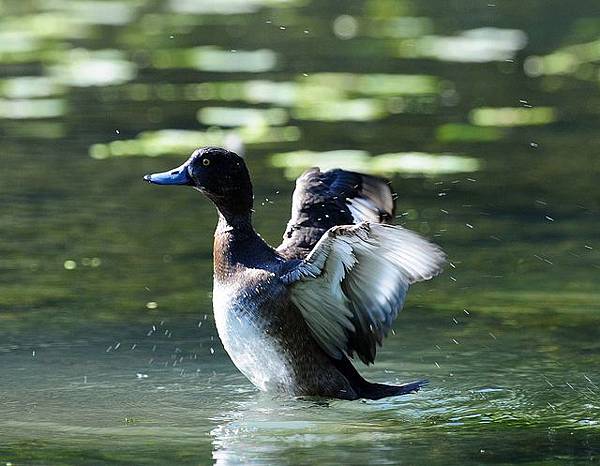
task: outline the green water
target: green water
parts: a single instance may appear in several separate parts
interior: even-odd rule
[[[0,0],[0,441],[0,464],[428,464],[589,464],[600,459],[600,24],[596,2],[422,2],[402,0],[328,1],[105,1],[23,2]],[[192,189],[151,187],[140,180],[144,173],[176,167],[195,145],[242,144],[256,185],[256,227],[270,243],[277,245],[288,217],[294,176],[305,164],[340,165],[388,175],[398,194],[398,222],[436,240],[447,252],[451,263],[442,277],[416,286],[374,366],[359,368],[369,379],[393,383],[427,377],[432,383],[418,395],[366,402],[279,399],[257,392],[230,362],[219,341],[211,313],[213,207]]]

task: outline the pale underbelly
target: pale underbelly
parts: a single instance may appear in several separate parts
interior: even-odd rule
[[[235,297],[237,293],[230,289],[225,292],[215,286],[213,302],[215,321],[219,336],[226,351],[235,365],[255,386],[264,391],[285,391],[292,387],[294,383],[287,353],[276,340],[266,333],[267,324],[261,316],[261,312],[256,308],[257,304],[250,304],[242,305],[239,298]]]

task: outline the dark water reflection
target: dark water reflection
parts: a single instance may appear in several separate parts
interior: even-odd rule
[[[97,464],[101,463],[334,464],[580,464],[596,461],[600,452],[600,304],[599,71],[600,24],[594,2],[455,3],[372,0],[350,3],[295,1],[136,1],[0,2],[0,199],[0,460],[17,464]],[[173,167],[196,145],[224,144],[244,150],[256,183],[256,228],[275,245],[287,220],[293,177],[307,165],[343,166],[392,176],[399,198],[399,222],[440,242],[452,261],[443,277],[415,288],[375,367],[361,369],[372,379],[393,382],[428,376],[432,384],[417,396],[363,403],[276,399],[257,393],[229,362],[215,333],[210,304],[213,208],[190,190],[153,188],[141,183],[141,174]]]

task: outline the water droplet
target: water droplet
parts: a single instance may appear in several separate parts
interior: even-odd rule
[[[77,263],[73,260],[66,260],[63,265],[66,270],[73,270],[77,267]]]
[[[357,35],[358,31],[358,23],[356,19],[352,16],[348,15],[341,15],[334,20],[333,25],[333,30],[335,35],[339,38],[344,40],[351,39]]]

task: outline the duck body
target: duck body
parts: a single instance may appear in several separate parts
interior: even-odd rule
[[[374,399],[414,392],[423,385],[423,381],[400,385],[390,385],[367,382],[356,370],[349,359],[355,355],[368,364],[374,361],[377,346],[381,344],[404,301],[409,284],[430,278],[439,272],[444,256],[440,249],[410,231],[392,225],[394,203],[390,186],[382,179],[341,170],[323,172],[313,168],[298,179],[293,199],[292,214],[280,246],[275,250],[256,233],[251,223],[252,189],[245,163],[237,155],[220,148],[204,148],[195,152],[186,163],[172,171],[147,176],[146,180],[158,184],[181,184],[194,186],[215,203],[220,214],[214,237],[214,274],[213,303],[215,322],[223,346],[238,369],[260,390],[297,396],[316,396],[347,399],[367,398]]]
[[[214,317],[219,336],[225,349],[235,365],[255,386],[264,391],[301,395],[313,395],[353,399],[359,396],[346,377],[336,368],[334,363],[313,338],[300,312],[291,301],[289,289],[281,278],[297,261],[288,261],[264,242],[258,235],[227,228],[223,218],[215,231],[213,302]]]

